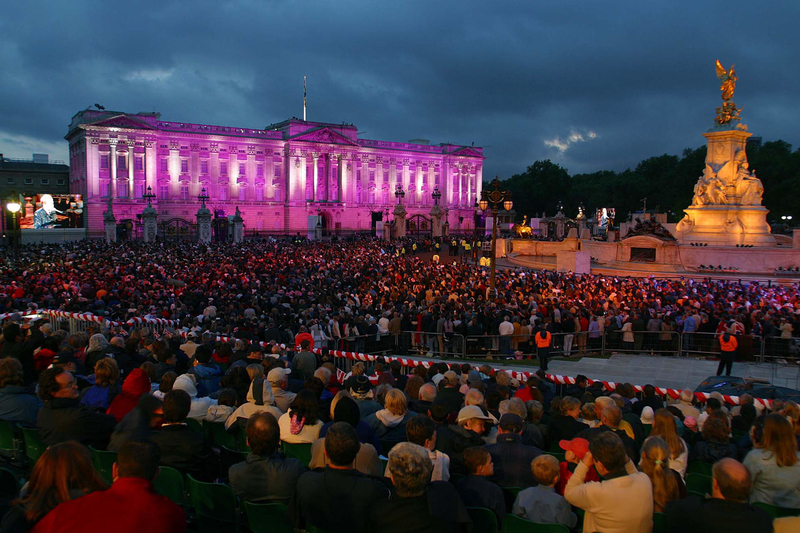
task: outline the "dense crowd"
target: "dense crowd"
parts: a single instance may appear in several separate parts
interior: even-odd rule
[[[147,337],[148,330],[136,328],[124,343],[93,333],[84,349],[82,334],[70,344],[48,328],[22,328],[13,322],[3,329],[5,358],[0,359],[0,420],[16,429],[35,428],[45,448],[18,497],[4,503],[3,532],[131,531],[183,531],[188,527],[185,509],[163,496],[170,489],[159,483],[159,469],[173,469],[188,480],[226,485],[240,502],[285,503],[288,528],[333,532],[414,532],[469,531],[480,507],[498,523],[520,519],[541,523],[556,523],[588,532],[651,532],[660,515],[669,531],[725,531],[755,533],[773,531],[773,519],[759,503],[800,512],[800,406],[774,401],[771,412],[760,412],[752,397],[742,395],[739,406],[725,405],[717,393],[701,406],[687,389],[676,404],[665,403],[650,385],[639,398],[630,384],[619,384],[612,395],[580,375],[574,385],[558,390],[541,370],[523,383],[487,366],[437,364],[405,374],[398,362],[357,363],[341,380],[328,357],[309,352],[310,338],[300,339],[301,351],[264,350],[255,342],[238,353],[227,343],[204,343],[193,334],[181,345]],[[22,362],[34,345],[54,347],[53,364],[37,372],[37,381],[26,382]],[[103,478],[92,463],[95,449],[117,452],[111,475]],[[774,520],[775,531],[796,531],[800,517]],[[191,505],[189,527],[215,522]],[[134,353],[145,362],[124,371]]]
[[[158,470],[174,469],[187,481],[225,484],[240,502],[283,502],[291,528],[331,532],[467,531],[479,520],[475,508],[488,509],[499,524],[520,519],[600,532],[650,532],[662,518],[671,531],[773,531],[772,519],[758,504],[800,510],[800,407],[775,401],[770,412],[762,412],[746,394],[737,406],[725,405],[719,394],[701,406],[687,390],[676,404],[666,403],[649,385],[640,397],[629,384],[620,384],[612,395],[580,376],[575,386],[555,386],[541,371],[524,383],[484,366],[435,364],[406,374],[398,362],[357,363],[342,377],[328,353],[311,351],[341,338],[405,331],[445,335],[457,331],[502,335],[507,349],[526,332],[587,332],[588,344],[603,330],[649,331],[653,321],[689,332],[709,330],[724,339],[755,332],[779,337],[795,328],[800,307],[797,288],[720,282],[609,278],[508,269],[498,272],[498,296],[488,299],[488,272],[469,263],[437,263],[414,254],[378,241],[316,243],[269,240],[233,246],[94,244],[25,248],[17,258],[7,257],[0,271],[0,311],[6,315],[0,354],[0,421],[19,437],[37,434],[45,450],[33,465],[6,449],[4,458],[29,481],[6,502],[1,531],[182,531],[212,521],[193,505],[183,507],[159,495],[170,492]],[[44,321],[25,321],[24,315],[41,308],[89,312],[122,322],[133,316],[176,320],[166,331],[143,325],[106,329],[101,324],[72,335]],[[102,477],[92,465],[98,449],[117,453],[113,470]],[[776,531],[796,531],[800,518],[775,520]],[[218,332],[239,340],[216,341]]]

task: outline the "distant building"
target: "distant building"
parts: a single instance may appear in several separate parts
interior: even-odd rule
[[[21,194],[28,196],[48,193],[65,195],[69,193],[69,167],[62,161],[49,161],[48,154],[33,154],[32,160],[10,159],[0,153],[0,198],[5,199],[12,193]]]
[[[133,223],[146,205],[143,195],[150,189],[160,222],[181,221],[194,223],[202,189],[209,197],[208,206],[216,215],[231,215],[239,207],[247,231],[307,233],[310,216],[321,216],[324,230],[369,231],[396,205],[395,190],[399,184],[405,193],[404,204],[408,212],[409,231],[430,231],[429,213],[433,204],[432,193],[437,186],[442,194],[440,205],[447,210],[451,232],[474,230],[474,204],[482,189],[484,151],[478,147],[448,144],[430,145],[427,141],[395,142],[358,139],[358,129],[352,124],[332,124],[291,119],[259,129],[240,128],[161,121],[159,113],[129,113],[87,110],[75,114],[67,132],[71,165],[70,191],[85,198],[87,227],[92,237],[103,232],[103,217],[109,197],[113,198],[113,210],[118,221]]]

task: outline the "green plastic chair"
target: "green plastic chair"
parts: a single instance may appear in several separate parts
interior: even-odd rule
[[[712,477],[696,473],[686,474],[686,485],[687,491],[698,492],[704,494],[710,494],[712,490]]]
[[[16,475],[10,470],[4,468],[0,468],[0,498],[9,501],[13,500],[19,496],[20,484]]]
[[[239,428],[239,431],[235,435],[236,440],[237,444],[236,444],[235,448],[243,452],[247,452],[252,451],[250,447],[247,443],[247,438],[245,429]]]
[[[482,507],[467,507],[467,510],[473,523],[472,533],[497,533],[498,527],[497,518],[493,511]]]
[[[294,529],[289,520],[288,513],[288,506],[281,503],[258,503],[244,501],[244,508],[247,518],[248,527],[255,533],[293,533]]]
[[[8,456],[16,457],[17,447],[16,443],[17,441],[14,429],[10,423],[0,419],[0,452],[4,452]]]
[[[501,487],[503,493],[507,511],[510,512],[518,494],[525,488],[523,487]]]
[[[199,519],[197,524],[204,524],[204,518],[220,523],[229,524],[236,524],[237,518],[236,498],[230,486],[223,484],[208,483],[199,481],[187,474],[186,478],[188,487],[189,502]]]
[[[503,521],[502,530],[503,533],[569,533],[569,530],[566,526],[558,524],[541,524],[527,520],[512,514],[507,514]]]
[[[203,424],[199,421],[197,419],[187,418],[186,421],[188,427],[193,430],[201,434],[204,434]]]
[[[655,512],[653,518],[654,526],[653,533],[668,533],[666,521],[665,514],[660,512]]]
[[[566,460],[565,457],[565,453],[563,450],[559,452],[543,452],[554,457],[560,462],[564,462]]]
[[[248,453],[235,449],[231,449],[223,445],[220,449],[220,456],[221,476],[224,480],[228,478],[228,472],[231,466],[246,460]]]
[[[171,467],[161,466],[159,469],[158,474],[153,484],[155,492],[162,496],[166,497],[174,503],[178,505],[183,506],[185,502],[185,482],[182,474],[177,470]]]
[[[753,506],[757,507],[765,511],[774,519],[786,517],[793,517],[800,516],[800,509],[796,508],[786,508],[760,502],[754,502]]]
[[[34,428],[21,427],[21,429],[24,441],[24,446],[25,454],[32,463],[35,463],[47,448],[47,447],[41,438],[38,429]]]
[[[207,434],[216,447],[220,447],[225,446],[232,449],[236,449],[238,445],[236,438],[233,434],[227,432],[224,426],[224,422],[207,422],[203,424],[204,429],[208,432]]]
[[[699,461],[690,461],[687,466],[686,474],[699,474],[710,477],[712,476],[713,464],[703,461]]]
[[[117,452],[98,450],[91,446],[89,446],[91,453],[93,466],[98,473],[107,484],[111,484],[113,481],[113,466],[117,458]]]
[[[282,446],[283,452],[287,457],[296,458],[307,468],[311,459],[311,451],[312,443],[289,443],[282,441]]]

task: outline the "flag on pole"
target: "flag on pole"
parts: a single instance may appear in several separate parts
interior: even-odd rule
[[[306,121],[307,119],[306,112],[307,114],[307,98],[306,81],[306,77],[304,74],[304,90],[303,111],[303,120]]]

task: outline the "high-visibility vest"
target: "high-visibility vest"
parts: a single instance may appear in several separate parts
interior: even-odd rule
[[[738,342],[735,336],[731,335],[726,343],[724,335],[720,337],[720,344],[722,352],[731,352],[735,351],[738,345]]]
[[[541,332],[538,332],[535,336],[535,341],[538,348],[544,348],[549,346],[551,342],[551,336],[550,332],[545,330],[545,336],[543,339],[541,336]]]

